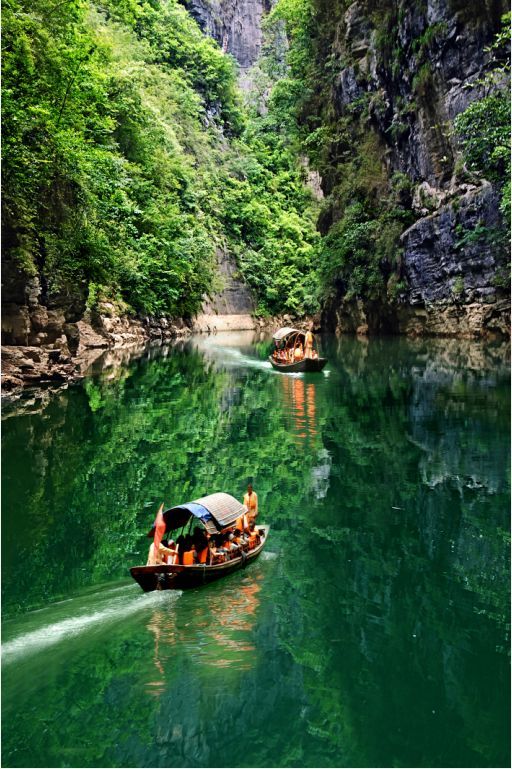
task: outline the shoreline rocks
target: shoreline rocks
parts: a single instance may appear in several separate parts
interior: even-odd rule
[[[510,300],[508,296],[495,295],[492,301],[467,303],[448,301],[421,302],[415,305],[397,302],[393,303],[378,301],[346,300],[334,298],[322,315],[322,326],[324,331],[337,334],[354,334],[362,336],[395,335],[410,337],[428,337],[468,339],[510,339]]]
[[[88,374],[94,362],[107,351],[141,351],[153,343],[161,344],[190,334],[192,329],[182,320],[170,320],[166,318],[146,318],[141,320],[125,317],[98,315],[93,319],[89,316],[73,324],[72,332],[60,334],[51,344],[2,344],[2,359],[1,388],[2,396],[16,397],[27,387],[68,384],[78,381]]]

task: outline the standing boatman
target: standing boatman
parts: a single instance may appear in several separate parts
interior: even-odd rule
[[[313,323],[311,323],[305,336],[305,343],[304,358],[313,358],[313,350],[314,336],[312,332],[314,327]]]
[[[256,492],[253,491],[252,483],[249,483],[247,487],[247,492],[244,496],[243,503],[246,507],[248,511],[247,515],[248,523],[255,520],[258,514],[258,498]]]

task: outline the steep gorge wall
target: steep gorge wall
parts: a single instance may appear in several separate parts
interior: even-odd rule
[[[330,328],[345,331],[419,333],[477,335],[483,332],[509,333],[509,299],[498,287],[505,254],[496,245],[496,234],[503,230],[497,190],[484,180],[472,176],[465,170],[453,128],[453,119],[483,94],[483,86],[469,87],[486,74],[493,54],[488,49],[500,27],[500,16],[508,10],[501,1],[462,4],[456,0],[427,0],[419,3],[358,1],[351,4],[317,0],[319,30],[329,35],[322,42],[319,53],[334,72],[332,89],[323,95],[322,108],[330,112],[332,124],[341,119],[366,121],[366,128],[377,143],[388,180],[400,173],[411,182],[408,205],[415,220],[401,235],[401,290],[397,300],[378,303],[344,300],[343,290],[338,291],[324,311],[324,321]],[[324,216],[326,232],[336,216],[336,186],[340,180],[334,152],[324,187],[334,203]]]
[[[509,295],[500,288],[506,271],[503,247],[496,244],[496,234],[503,230],[497,188],[466,170],[453,128],[453,119],[484,93],[484,86],[474,85],[487,73],[493,54],[488,49],[501,25],[501,16],[507,9],[503,0],[488,0],[477,5],[453,0],[425,0],[413,4],[400,0],[313,0],[312,46],[322,78],[303,118],[313,129],[321,123],[334,133],[330,157],[320,168],[326,203],[318,224],[324,236],[340,216],[337,189],[345,168],[338,158],[348,151],[336,134],[338,122],[362,123],[378,154],[387,183],[401,175],[409,181],[405,197],[410,216],[396,248],[400,290],[379,300],[345,299],[343,286],[324,305],[323,324],[332,330],[369,333],[390,332],[394,333],[475,336],[485,333],[509,335]],[[183,0],[204,31],[212,36],[239,61],[242,77],[257,60],[264,43],[260,22],[273,4],[270,0]]]
[[[233,55],[243,71],[253,65],[257,59],[261,49],[262,41],[262,15],[270,9],[270,0],[182,0],[185,6],[196,20],[205,33],[217,40],[224,50]]]
[[[262,30],[262,17],[270,8],[270,0],[182,0],[184,5],[202,29],[204,33],[214,38],[224,50],[235,58],[240,68],[240,84],[243,88],[243,75],[258,59],[263,41]],[[255,326],[251,316],[255,308],[253,298],[249,290],[240,277],[235,260],[226,250],[219,250],[217,256],[221,288],[210,298],[205,298],[200,315],[194,320],[194,328],[201,330],[247,329]]]
[[[329,89],[324,82],[317,85],[315,121],[334,124],[338,121],[359,122],[365,112],[367,134],[375,139],[383,172],[388,180],[401,173],[413,184],[406,194],[413,221],[402,231],[400,263],[401,290],[397,298],[375,301],[361,299],[346,301],[342,287],[334,293],[323,310],[324,328],[350,332],[472,335],[509,332],[509,298],[497,287],[502,258],[490,234],[502,228],[497,190],[484,180],[473,177],[465,171],[452,127],[454,117],[482,94],[482,88],[466,89],[486,72],[491,55],[486,49],[500,27],[500,16],[506,9],[503,0],[486,0],[481,3],[464,3],[460,0],[423,0],[414,4],[401,0],[313,0],[315,11],[312,29],[320,67],[330,74]],[[39,276],[27,277],[7,262],[3,267],[3,339],[9,345],[60,345],[76,351],[79,340],[78,321],[84,316],[87,287],[76,285],[73,296],[49,295]],[[270,0],[181,0],[202,28],[239,61],[242,75],[258,60],[263,44],[262,19],[274,3]],[[225,288],[202,308],[205,314],[249,315],[255,307],[228,254],[218,255]],[[340,213],[336,197],[342,174],[339,155],[346,151],[335,138],[329,157],[321,169],[325,207],[318,226],[325,235]]]

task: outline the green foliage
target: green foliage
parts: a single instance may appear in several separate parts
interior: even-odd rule
[[[379,272],[378,264],[374,259],[369,265],[368,255],[375,252],[375,245],[378,229],[378,223],[374,220],[369,220],[361,203],[355,203],[345,209],[343,218],[333,226],[322,242],[321,258],[322,276],[326,287],[335,283],[341,284],[345,291],[345,297],[350,298],[356,296],[378,294],[382,286],[382,279]]]
[[[412,83],[412,88],[415,93],[424,98],[428,96],[432,83],[432,70],[430,62],[423,63],[414,77]]]
[[[464,290],[464,280],[462,276],[458,276],[454,281],[452,285],[452,290],[453,294],[457,297],[462,297]]]
[[[348,7],[346,3],[337,3],[334,8],[323,8],[320,16],[317,11],[323,4],[310,0],[279,0],[273,12],[285,21],[291,43],[288,59],[290,69],[289,81],[301,84],[295,86],[301,98],[295,109],[295,118],[301,151],[308,157],[311,165],[318,170],[329,193],[323,202],[319,225],[322,236],[317,245],[318,277],[318,290],[320,301],[331,294],[334,288],[348,298],[385,296],[387,282],[392,278],[397,284],[401,258],[399,236],[411,222],[412,182],[404,174],[389,179],[383,160],[385,147],[377,132],[371,128],[371,120],[376,116],[382,118],[388,108],[381,93],[364,92],[344,108],[341,115],[332,106],[333,75],[348,64],[355,65],[352,60],[335,61],[334,48],[328,49],[326,42],[332,39],[333,15],[342,17]],[[370,11],[377,30],[377,45],[386,66],[391,66],[390,53],[396,39],[396,13],[376,6]],[[391,126],[391,138],[396,142],[408,132],[407,113],[415,107],[411,104],[404,104],[404,120]],[[403,52],[397,46],[394,57],[400,62]],[[358,77],[365,79],[361,71]]]
[[[234,88],[234,71],[230,62],[204,38],[183,9],[171,1],[157,12],[147,3],[138,4],[133,30],[112,20],[83,0],[51,12],[54,5],[44,0],[26,5],[20,0],[9,0],[4,11],[4,140],[3,209],[7,255],[22,267],[35,264],[45,274],[50,293],[77,290],[75,286],[90,283],[126,300],[135,310],[185,315],[193,312],[210,285],[213,261],[212,223],[200,208],[201,175],[193,171],[213,145],[214,133],[203,128],[202,121],[208,106],[221,96],[226,100],[218,120],[236,130],[240,111],[230,93]],[[157,34],[143,26],[148,16],[156,29],[173,27],[182,44],[181,69],[167,67]],[[199,84],[197,70],[203,67],[205,79]],[[138,40],[137,30],[143,30],[149,39]]]
[[[441,21],[427,27],[424,33],[420,36],[414,39],[411,46],[414,53],[416,53],[420,59],[424,57],[435,41],[443,37],[447,31],[447,26],[445,22]]]
[[[455,123],[456,130],[459,135],[468,168],[495,182],[503,184],[510,176],[510,99],[507,91],[502,91],[488,96],[474,102],[462,113],[456,118]]]
[[[252,119],[251,134],[246,134],[245,141],[237,144],[239,151],[237,170],[238,178],[226,175],[221,186],[224,216],[224,231],[231,249],[237,258],[241,273],[249,285],[253,287],[260,302],[259,311],[263,314],[270,314],[285,310],[297,315],[317,310],[313,273],[314,245],[317,239],[311,197],[305,187],[301,172],[292,153],[287,148],[275,125],[273,131],[267,130],[271,116],[260,120]]]
[[[502,16],[502,30],[489,50],[493,52],[492,65],[490,71],[470,87],[479,86],[485,89],[485,95],[471,104],[468,108],[455,119],[455,129],[461,143],[463,154],[468,170],[493,182],[499,188],[501,195],[500,209],[504,217],[506,229],[510,232],[511,147],[510,140],[511,105],[508,81],[510,70],[510,31],[511,13]]]
[[[212,39],[204,35],[178,0],[161,3],[105,0],[97,5],[91,0],[76,0],[57,9],[51,0],[7,0],[4,11],[3,58],[4,95],[3,190],[4,257],[26,273],[41,272],[51,295],[81,294],[83,306],[95,307],[101,296],[143,313],[186,316],[198,311],[203,295],[215,287],[215,248],[227,248],[238,258],[241,271],[256,292],[265,312],[289,310],[300,314],[314,306],[308,275],[316,236],[310,196],[304,186],[304,171],[287,142],[292,106],[298,95],[283,82],[274,87],[266,117],[249,120],[238,95],[235,64]]]
[[[341,0],[328,9],[320,0],[279,0],[266,17],[263,55],[253,73],[254,89],[247,105],[242,104],[234,61],[201,31],[178,0],[75,0],[60,5],[53,0],[5,0],[3,34],[3,211],[4,259],[27,275],[41,274],[48,297],[75,296],[92,311],[105,299],[130,312],[186,316],[198,312],[203,296],[216,289],[216,252],[226,250],[236,258],[240,274],[254,291],[259,313],[267,315],[286,311],[297,315],[317,311],[333,280],[355,296],[392,295],[400,280],[399,234],[411,223],[412,182],[402,174],[389,179],[384,161],[385,143],[371,127],[374,120],[384,121],[389,107],[382,93],[364,92],[341,110],[333,109],[332,89],[341,68],[353,65],[360,85],[365,83],[364,66],[331,44],[333,24],[341,21],[350,3]],[[509,99],[504,89],[495,88],[458,118],[457,125],[468,173],[484,175],[500,186],[505,216],[510,208]],[[433,77],[427,54],[446,32],[443,22],[428,28],[404,51],[396,32],[405,12],[377,0],[368,5],[383,66],[395,78],[410,55],[417,70],[412,84],[420,102],[428,97]],[[394,122],[387,128],[386,143],[399,145],[407,135],[416,103],[397,95]],[[319,171],[326,194],[318,224],[324,239],[315,229],[319,207],[307,187],[309,168]],[[503,53],[507,36],[503,32],[494,45],[495,65],[489,76],[497,86],[507,67]],[[279,49],[285,27],[289,45],[285,62]]]

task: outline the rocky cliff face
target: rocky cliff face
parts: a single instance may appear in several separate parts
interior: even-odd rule
[[[478,323],[490,316],[493,331],[507,332],[509,325],[496,283],[501,267],[494,236],[503,227],[498,208],[498,193],[484,180],[470,177],[463,164],[453,129],[453,119],[482,93],[482,86],[470,87],[486,74],[493,54],[487,49],[500,27],[500,16],[508,9],[498,0],[477,4],[464,4],[454,0],[428,0],[416,3],[398,1],[378,4],[370,0],[359,0],[349,5],[318,0],[319,24],[324,31],[333,12],[332,34],[321,49],[330,66],[337,70],[329,99],[337,120],[363,116],[378,142],[388,179],[400,173],[412,183],[410,208],[417,221],[402,234],[401,276],[405,285],[394,308],[382,308],[377,312],[364,302],[347,307],[341,291],[326,309],[325,323],[343,330],[380,331],[411,331],[411,318],[416,332],[443,333],[479,333]],[[331,177],[323,181],[330,193],[339,181],[334,160]],[[456,307],[457,322],[448,321],[447,310]],[[481,306],[475,318],[475,304]]]
[[[249,83],[245,85],[244,74],[258,59],[263,41],[262,32],[262,16],[270,10],[271,0],[182,0],[183,4],[198,23],[204,33],[214,38],[225,51],[233,55],[241,68],[240,86],[250,87]],[[195,319],[194,328],[198,330],[213,330],[250,329],[254,327],[254,322],[251,316],[254,311],[254,302],[249,290],[240,278],[235,260],[228,254],[220,250],[217,255],[219,267],[218,274],[223,287],[210,299],[206,298],[200,315]]]
[[[364,112],[369,134],[374,135],[387,180],[401,175],[408,180],[412,225],[404,228],[400,242],[400,292],[387,302],[345,301],[342,289],[326,305],[323,317],[325,327],[345,331],[443,334],[473,336],[483,333],[509,334],[508,298],[497,286],[503,262],[494,235],[502,229],[497,189],[466,171],[453,129],[453,119],[483,93],[483,87],[475,84],[487,73],[493,54],[488,49],[500,27],[501,15],[507,10],[502,0],[488,0],[477,6],[454,0],[425,0],[421,2],[358,0],[350,4],[343,0],[316,0],[313,29],[318,38],[317,57],[324,71],[332,70],[331,90],[315,101],[323,115],[329,114],[331,123],[359,120]],[[263,41],[260,21],[272,4],[269,0],[186,0],[185,4],[202,28],[237,58],[243,72],[257,61]],[[337,165],[340,148],[335,141],[329,169],[323,168],[322,191],[335,199],[340,177]],[[336,221],[335,210],[323,215],[328,222]],[[319,221],[324,233],[330,227]]]
[[[316,125],[328,116],[332,126],[364,119],[368,135],[374,137],[383,173],[388,181],[401,175],[407,182],[407,203],[413,222],[403,228],[400,245],[400,289],[392,299],[376,301],[346,300],[341,287],[324,307],[323,324],[327,330],[369,333],[447,334],[451,335],[510,334],[509,299],[498,287],[502,264],[494,235],[502,229],[496,188],[466,172],[453,131],[453,119],[482,93],[481,85],[468,89],[487,72],[492,54],[488,48],[500,26],[500,15],[507,10],[503,0],[484,0],[480,3],[465,3],[460,0],[424,0],[412,4],[403,0],[357,0],[350,5],[346,0],[316,0],[312,25],[320,66],[331,75],[329,91],[318,84]],[[85,313],[86,287],[75,286],[73,296],[49,295],[39,276],[24,274],[7,262],[3,266],[3,294],[2,332],[5,345],[49,345],[76,354],[80,341],[79,321]],[[243,75],[257,60],[263,44],[262,18],[273,4],[273,0],[181,0],[203,29],[238,60]],[[252,299],[236,275],[236,266],[223,255],[220,268],[225,288],[202,309],[206,315],[239,315],[247,318],[253,310]],[[325,234],[336,217],[336,187],[343,181],[339,158],[351,150],[335,139],[315,194],[326,197],[320,228]]]
[[[198,331],[244,330],[253,329],[255,325],[253,315],[255,307],[253,299],[248,288],[241,279],[234,257],[222,249],[218,249],[217,253],[218,273],[221,285],[211,298],[206,297],[203,303],[200,314],[194,319],[193,328]]]
[[[270,8],[270,0],[182,0],[185,6],[200,25],[204,32],[217,40],[224,50],[232,54],[239,64],[242,70],[246,69],[253,65],[258,57],[262,42],[262,32],[261,23],[262,15]]]

